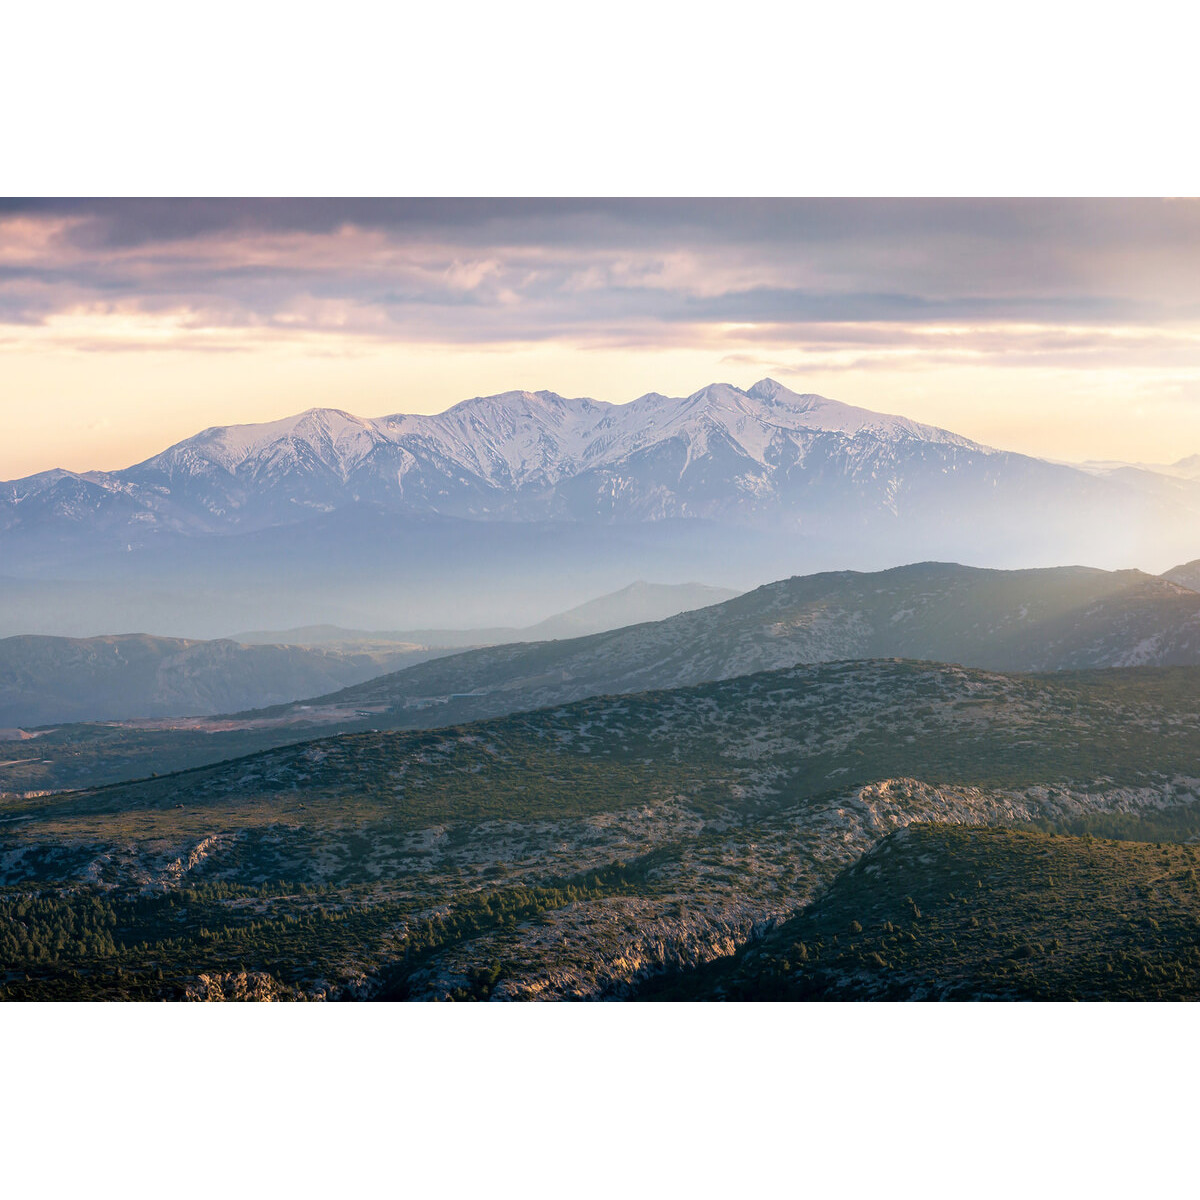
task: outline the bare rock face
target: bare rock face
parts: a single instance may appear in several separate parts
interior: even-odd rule
[[[657,874],[670,887],[659,897],[606,898],[570,904],[538,920],[473,938],[434,956],[413,978],[409,999],[436,1001],[459,997],[479,963],[504,962],[505,974],[490,991],[490,1000],[593,1000],[625,998],[643,981],[665,971],[694,967],[735,953],[817,898],[840,874],[893,834],[918,824],[1001,826],[1103,813],[1135,813],[1197,803],[1196,780],[1181,780],[1163,787],[1113,787],[1091,792],[1062,786],[997,789],[929,784],[913,778],[892,778],[857,787],[822,803],[807,802],[785,810],[757,829],[752,843],[735,826],[719,836],[719,821],[704,827],[706,846],[715,854],[705,863],[692,851],[682,851],[675,863]]]
[[[294,990],[281,984],[268,973],[260,971],[240,971],[197,975],[195,983],[187,987],[185,999],[195,1001],[251,1001],[264,1002],[297,999]]]

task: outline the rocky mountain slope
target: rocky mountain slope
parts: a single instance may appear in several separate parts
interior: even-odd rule
[[[202,770],[89,792],[8,801],[0,820],[0,985],[10,997],[579,998],[625,995],[650,975],[726,956],[811,903],[840,873],[883,839],[915,822],[1001,824],[1072,820],[1102,812],[1169,821],[1197,810],[1200,710],[1195,667],[1026,677],[907,662],[863,662],[794,668],[672,691],[600,699],[433,732],[365,733],[289,746]]]

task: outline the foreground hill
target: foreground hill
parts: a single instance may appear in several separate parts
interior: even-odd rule
[[[366,679],[390,668],[433,654],[416,645],[393,645],[368,654],[284,645],[246,646],[230,640],[197,641],[133,634],[81,639],[24,635],[0,640],[0,728],[102,719],[108,720],[164,715],[205,714],[273,704]]]
[[[1170,843],[1161,824],[1104,816],[1071,823],[1120,829],[1124,824],[1158,842],[1116,841],[1007,829],[915,824],[891,836],[840,875],[825,895],[752,946],[717,962],[650,982],[638,995],[641,999],[842,1000],[1194,1000],[1200,991],[1200,950],[1194,934],[1200,915],[1197,847]]]
[[[622,995],[647,976],[726,955],[804,908],[877,842],[914,822],[993,824],[1076,821],[1100,813],[1129,814],[1155,828],[1194,829],[1200,755],[1200,679],[1196,668],[1138,669],[1029,678],[909,662],[860,662],[792,668],[671,691],[604,698],[432,732],[362,733],[294,745],[193,772],[75,794],[9,801],[0,820],[0,985],[8,996],[526,998]]]

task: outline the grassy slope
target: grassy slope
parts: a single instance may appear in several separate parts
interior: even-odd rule
[[[1019,787],[1041,782],[1090,784],[1099,779],[1130,786],[1200,773],[1200,668],[1151,668],[1020,677],[920,662],[884,661],[793,668],[667,691],[605,697],[433,731],[361,732],[288,746],[162,778],[4,804],[5,815],[100,829],[120,814],[159,814],[164,827],[189,820],[175,806],[218,820],[264,805],[287,805],[300,790],[311,811],[382,816],[407,828],[438,820],[554,817],[565,809],[600,811],[637,801],[642,789],[687,787],[695,800],[728,804],[736,786],[770,776],[773,791],[785,800],[897,776],[984,787]]]

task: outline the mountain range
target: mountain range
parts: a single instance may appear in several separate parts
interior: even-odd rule
[[[1087,561],[1104,567],[1159,566],[1193,557],[1200,534],[1200,482],[1189,473],[1104,464],[1078,468],[987,447],[945,430],[790,390],[767,378],[747,390],[716,383],[682,399],[651,393],[623,406],[541,392],[512,392],[465,401],[438,415],[359,418],[338,409],[315,409],[279,422],[211,428],[123,471],[82,473],[54,470],[0,485],[0,632],[95,634],[114,624],[188,636],[219,636],[230,629],[322,624],[381,629],[427,625],[526,626],[642,574],[675,584],[699,577],[738,590],[790,575],[834,568],[873,569],[931,557],[999,567]]]
[[[871,499],[895,507],[897,483],[880,477],[880,448],[943,448],[937,458],[956,467],[968,456],[992,453],[967,439],[899,417],[883,416],[812,395],[798,395],[766,379],[746,392],[718,383],[682,400],[651,393],[625,406],[565,398],[551,392],[514,392],[468,400],[434,416],[398,414],[368,421],[337,409],[314,409],[267,424],[211,428],[125,471],[75,473],[53,470],[2,486],[7,534],[37,527],[49,517],[140,548],[162,533],[225,533],[275,527],[357,503],[374,503],[400,515],[435,514],[475,520],[573,520],[751,516],[777,509],[792,512],[805,508],[805,493],[838,458],[838,473],[871,485]]]

